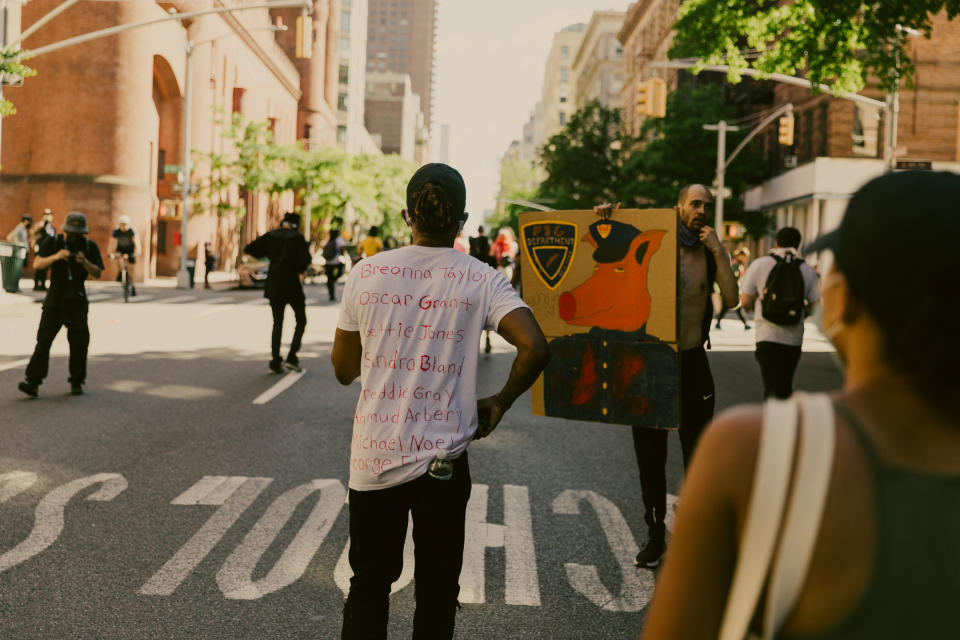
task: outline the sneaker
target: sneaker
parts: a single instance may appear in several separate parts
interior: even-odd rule
[[[751,325],[747,324],[744,325],[744,330],[747,331],[751,330],[752,329]]]
[[[635,562],[636,567],[651,568],[657,567],[660,563],[665,551],[665,543],[664,539],[657,537],[651,537],[640,552],[636,555]]]
[[[75,383],[71,382],[71,395],[78,396],[84,394],[83,385],[80,383]]]
[[[27,381],[23,381],[18,384],[18,389],[22,392],[35,399],[38,395],[38,385]]]
[[[280,374],[284,372],[284,369],[281,361],[278,357],[277,359],[271,360],[268,366],[271,373]]]
[[[283,366],[290,371],[302,372],[302,369],[299,363],[299,359],[295,356],[288,356]]]
[[[718,322],[715,324],[715,328],[718,329],[722,329],[722,326],[720,322]]]

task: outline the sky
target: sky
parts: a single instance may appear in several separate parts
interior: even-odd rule
[[[523,128],[541,95],[545,65],[554,34],[571,23],[588,23],[595,10],[626,10],[630,0],[438,0],[438,38],[435,71],[435,98],[433,156],[438,158],[441,124],[450,124],[450,148],[449,163],[463,174],[467,188],[467,210],[472,214],[467,228],[475,228],[485,210],[494,209],[499,183],[499,162],[512,140],[521,138]]]

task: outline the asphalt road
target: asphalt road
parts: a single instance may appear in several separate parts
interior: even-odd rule
[[[93,283],[90,319],[92,336],[86,396],[69,396],[66,335],[57,336],[48,378],[35,401],[15,390],[33,345],[41,305],[0,303],[0,638],[118,638],[338,638],[348,567],[344,564],[349,532],[344,498],[352,415],[360,383],[345,389],[334,380],[328,358],[338,310],[321,286],[308,287],[308,326],[301,357],[305,374],[268,375],[270,313],[259,292],[220,289],[213,291],[142,287],[134,303],[121,304],[117,284]],[[527,398],[520,399],[493,436],[470,446],[473,484],[457,637],[481,640],[509,638],[604,639],[637,637],[655,576],[632,566],[632,557],[644,540],[636,465],[629,428],[532,416]],[[725,320],[710,353],[720,407],[760,399],[760,377],[752,352],[752,335],[735,320]],[[809,335],[797,380],[798,389],[836,389],[841,379],[834,355],[819,335]],[[415,601],[406,570],[391,599],[390,638],[409,638]],[[480,358],[480,394],[496,391],[513,359],[510,346],[495,338],[493,354]],[[678,441],[670,441],[670,492],[677,493],[681,474]]]

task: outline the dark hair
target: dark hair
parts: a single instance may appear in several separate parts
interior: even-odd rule
[[[335,240],[340,236],[340,232],[339,229],[333,228],[329,230],[329,238],[331,241]]]
[[[775,238],[776,244],[782,248],[791,248],[798,249],[802,238],[799,230],[792,227],[784,227],[777,231]]]
[[[372,237],[377,237],[379,234],[379,227],[375,225],[371,226],[368,232],[368,235]]]
[[[410,213],[411,219],[416,226],[419,232],[429,236],[444,236],[456,229],[459,221],[455,214],[444,189],[438,185],[428,182],[414,193],[414,205]]]

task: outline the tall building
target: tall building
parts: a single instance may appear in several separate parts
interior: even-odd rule
[[[437,6],[435,0],[369,0],[367,60],[367,71],[379,73],[391,72],[410,75],[412,90],[419,96],[426,126],[429,130],[432,126],[434,68],[436,44]]]
[[[420,98],[413,90],[409,75],[396,73],[378,73],[368,72],[366,76],[366,126],[370,133],[380,139],[382,152],[386,154],[394,153],[411,163],[417,163],[420,158],[418,142],[423,130],[423,117],[420,105]]]
[[[553,135],[561,131],[575,110],[575,95],[576,79],[572,69],[574,57],[581,44],[587,25],[579,23],[566,27],[555,34],[545,66],[543,91],[541,99],[537,106],[534,118],[533,147],[539,149]]]
[[[179,269],[182,171],[187,153],[228,153],[229,143],[214,111],[240,114],[249,121],[268,121],[278,143],[308,139],[320,144],[334,144],[336,129],[336,57],[326,55],[340,28],[329,17],[336,15],[339,0],[315,0],[311,21],[315,35],[312,59],[294,59],[294,18],[300,11],[256,9],[229,14],[199,16],[188,22],[165,21],[40,55],[29,62],[39,73],[18,88],[6,87],[4,93],[20,112],[3,120],[0,228],[12,228],[21,214],[51,208],[58,228],[69,210],[86,212],[91,238],[105,249],[118,215],[127,214],[140,237],[144,256],[135,264],[136,276],[174,275]],[[273,200],[265,194],[224,190],[212,204],[244,205],[246,213],[241,220],[207,211],[191,211],[187,238],[192,249],[210,239],[223,265],[231,265],[244,241],[273,225],[279,212],[294,205],[292,193]],[[115,25],[159,19],[196,9],[195,2],[104,2],[46,24],[23,44],[32,49]],[[25,29],[59,4],[59,0],[34,0],[23,6],[22,21]],[[190,65],[191,109],[184,112],[188,61]],[[292,28],[285,32],[270,32],[276,16]],[[203,163],[192,172],[193,185],[203,179]],[[182,136],[189,116],[191,136],[185,149]],[[113,277],[116,268],[108,264],[105,278]],[[192,54],[188,59],[185,43],[193,42]]]
[[[595,11],[592,16],[574,59],[572,67],[576,82],[574,108],[579,109],[591,101],[596,100],[605,107],[615,109],[621,107],[621,95],[624,77],[624,49],[617,36],[624,22],[625,13],[618,11]]]
[[[337,45],[339,62],[338,71],[337,120],[337,143],[350,154],[367,153],[379,153],[379,147],[366,130],[364,116],[365,108],[368,0],[340,0],[339,17],[339,39]]]
[[[648,64],[653,61],[667,60],[667,52],[673,44],[672,26],[676,20],[682,0],[639,0],[629,5],[618,36],[619,41],[624,47],[625,76],[622,88],[621,99],[623,121],[627,131],[633,135],[639,134],[645,116],[636,115],[636,86],[653,76],[666,79],[669,91],[676,88],[677,72],[673,70],[652,70]]]

